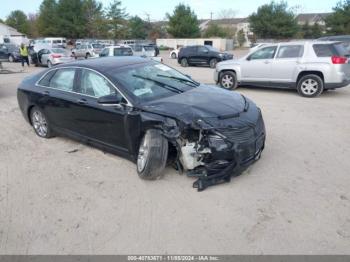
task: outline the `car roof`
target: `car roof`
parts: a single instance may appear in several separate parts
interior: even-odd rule
[[[109,46],[106,48],[132,48],[128,45],[114,45],[113,46]]]
[[[151,60],[149,59],[136,56],[129,56],[125,57],[106,57],[96,58],[81,60],[74,62],[63,64],[56,66],[57,68],[62,67],[83,67],[95,70],[100,72],[107,71],[117,68],[125,67],[127,66],[151,62]]]
[[[340,43],[340,41],[330,41],[314,40],[310,40],[304,41],[306,40],[302,40],[298,41],[284,42],[279,42],[266,44],[265,48],[266,47],[270,46],[285,45],[293,45],[310,44],[331,44]]]

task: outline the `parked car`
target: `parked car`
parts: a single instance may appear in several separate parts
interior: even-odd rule
[[[196,46],[188,46],[181,48],[181,49],[178,55],[178,63],[182,65],[181,66],[185,67],[193,65],[208,65],[212,68],[215,68],[216,64],[221,61],[233,59],[233,55],[228,53],[223,53],[219,51],[211,46],[209,46],[205,45],[205,46],[198,45]]]
[[[133,54],[132,48],[126,45],[118,45],[116,46],[109,46],[104,48],[99,55],[100,57],[113,56],[132,56]]]
[[[75,57],[76,58],[80,58],[82,57],[87,59],[93,57],[98,57],[100,52],[101,52],[104,47],[102,44],[91,44],[83,43],[79,45],[75,47],[77,48],[72,49],[72,53]]]
[[[37,66],[46,66],[50,68],[55,65],[61,64],[69,62],[75,61],[75,59],[73,55],[68,50],[61,48],[52,48],[50,49],[46,48],[31,54],[31,62]]]
[[[0,45],[0,62],[7,62],[8,60],[8,50],[6,46],[4,45]]]
[[[201,85],[185,75],[165,65],[143,58],[131,56],[132,57],[109,57],[78,61],[44,71],[25,79],[18,87],[17,96],[19,105],[24,117],[33,127],[38,137],[47,138],[57,135],[66,135],[108,151],[120,154],[136,162],[138,176],[144,179],[156,179],[162,174],[167,162],[175,164],[180,171],[199,179],[192,185],[200,191],[211,185],[230,180],[231,176],[237,176],[250,165],[260,158],[265,143],[265,129],[261,111],[251,100],[236,92],[228,91],[215,86]]]
[[[178,54],[181,48],[177,48],[179,49],[174,49],[170,52],[169,57],[169,58],[176,59],[178,56]]]
[[[12,44],[0,44],[0,51],[2,54],[1,56],[9,62],[16,62],[21,60],[21,59],[19,51],[19,46]]]
[[[214,75],[214,80],[224,88],[233,89],[240,85],[247,85],[296,89],[301,96],[308,97],[314,97],[320,95],[324,90],[344,87],[350,83],[350,65],[347,57],[348,53],[340,42],[310,41],[300,42],[276,43],[262,48],[240,59],[218,63]]]
[[[67,43],[66,38],[62,37],[51,37],[43,39],[45,40],[53,47],[58,48],[56,47],[61,48],[65,48],[67,47]]]

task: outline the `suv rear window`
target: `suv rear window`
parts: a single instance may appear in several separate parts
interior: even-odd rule
[[[347,55],[348,52],[347,51],[341,43],[337,44],[314,44],[313,47],[314,50],[316,55],[319,57],[330,57],[335,55],[336,56],[343,56]]]

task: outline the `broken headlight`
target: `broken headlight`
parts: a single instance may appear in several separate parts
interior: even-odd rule
[[[215,148],[216,151],[224,151],[230,148],[231,146],[230,144],[226,142],[223,138],[218,135],[211,135],[208,137],[208,141],[210,148]]]

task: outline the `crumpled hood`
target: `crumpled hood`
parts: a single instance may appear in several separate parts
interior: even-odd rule
[[[241,94],[237,92],[225,90],[216,86],[202,85],[184,93],[153,101],[143,105],[144,110],[155,113],[175,118],[182,121],[187,124],[191,123],[195,120],[237,114],[241,113],[244,109],[245,105],[245,101]]]

